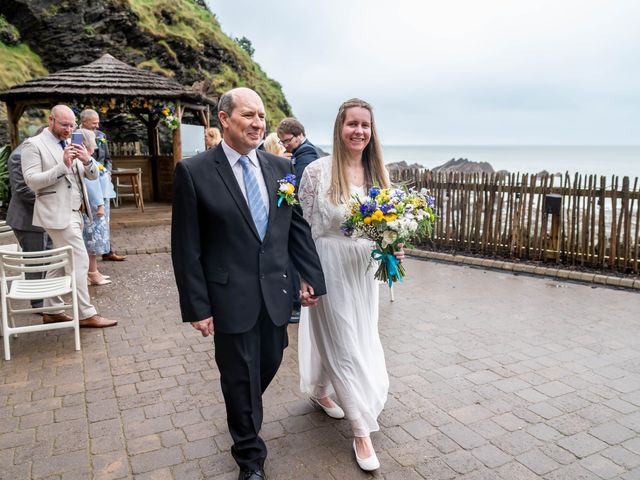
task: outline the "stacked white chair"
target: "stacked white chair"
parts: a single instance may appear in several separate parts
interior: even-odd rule
[[[9,251],[4,246],[0,246],[0,281],[2,316],[2,332],[3,336],[5,360],[10,360],[10,335],[68,328],[74,328],[75,350],[80,350],[79,315],[77,300],[77,289],[72,247],[68,246],[50,250],[33,252]],[[38,313],[58,312],[62,309],[71,309],[73,319],[69,321],[54,323],[19,326],[15,326],[15,317]],[[42,299],[71,294],[71,303],[61,306],[30,308],[29,300]],[[65,275],[56,277],[39,279],[24,279],[24,273],[31,272],[47,272],[52,271],[65,268]],[[23,308],[14,308],[12,302],[25,301],[29,307]]]

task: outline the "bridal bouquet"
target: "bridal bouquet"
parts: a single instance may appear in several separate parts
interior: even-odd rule
[[[380,264],[375,274],[375,278],[388,283],[390,288],[397,281],[401,281],[406,274],[405,270],[393,253],[399,250],[398,244],[409,244],[413,240],[419,240],[430,236],[436,216],[434,212],[434,200],[424,189],[419,192],[414,189],[401,189],[372,187],[364,200],[355,195],[350,202],[350,214],[342,226],[344,235],[368,239],[375,242],[376,246],[371,255],[374,260],[379,260]]]

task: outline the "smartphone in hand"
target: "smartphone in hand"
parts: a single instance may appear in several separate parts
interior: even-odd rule
[[[83,137],[82,133],[78,132],[73,132],[71,136],[71,144],[76,145],[82,145],[83,143]]]

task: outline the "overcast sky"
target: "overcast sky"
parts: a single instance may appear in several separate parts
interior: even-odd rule
[[[379,132],[385,144],[437,144],[589,145],[640,144],[640,0],[315,0],[207,0],[226,34],[235,37],[246,36],[254,44],[254,58],[271,77],[280,82],[297,118],[304,124],[311,142],[329,145],[337,108],[344,100],[356,96],[373,104]]]

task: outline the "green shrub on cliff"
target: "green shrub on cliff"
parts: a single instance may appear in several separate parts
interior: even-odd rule
[[[224,34],[214,14],[195,0],[126,0],[132,10],[140,19],[138,27],[148,35],[157,38],[157,43],[164,42],[163,47],[168,48],[166,40],[179,41],[198,51],[204,51],[207,45],[214,45],[216,48],[226,50],[234,62],[219,64],[217,72],[201,72],[202,79],[210,79],[214,94],[219,95],[229,88],[244,86],[252,88],[260,94],[268,111],[270,124],[275,125],[283,118],[291,114],[291,109],[283,94],[279,83],[271,80],[240,44]]]
[[[14,85],[22,83],[34,77],[45,75],[48,73],[41,61],[39,56],[32,51],[28,46],[22,43],[13,46],[9,46],[0,41],[0,57],[2,60],[2,68],[0,68],[0,91],[4,90]]]

